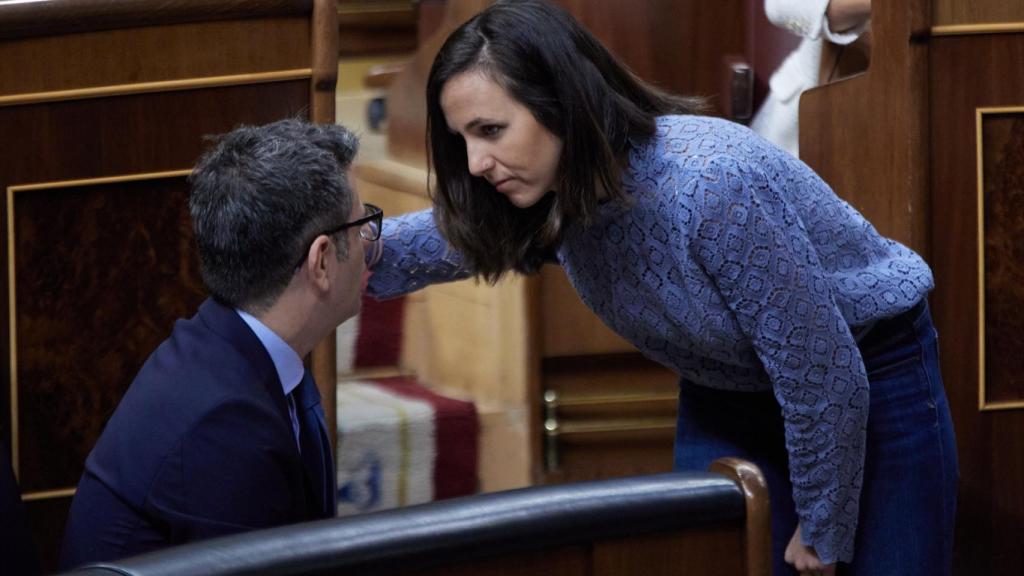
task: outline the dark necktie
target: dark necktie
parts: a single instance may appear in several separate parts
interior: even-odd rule
[[[312,376],[307,369],[300,384],[292,393],[295,400],[300,431],[299,435],[302,461],[310,491],[323,517],[333,517],[336,513],[336,495],[334,465],[320,395]]]

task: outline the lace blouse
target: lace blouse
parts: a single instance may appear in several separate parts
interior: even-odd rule
[[[590,226],[571,225],[556,256],[583,302],[607,324],[646,355],[677,372],[686,381],[723,390],[773,390],[783,412],[795,501],[805,536],[824,562],[851,561],[862,480],[869,385],[854,335],[874,322],[910,309],[934,286],[930,269],[918,255],[898,243],[880,236],[870,223],[839,197],[806,165],[738,124],[710,117],[670,116],[658,118],[656,137],[633,146],[622,182],[630,202],[604,204]],[[472,274],[436,230],[430,210],[384,220],[383,255],[370,280],[368,292],[377,297],[397,296],[434,283],[466,278]]]

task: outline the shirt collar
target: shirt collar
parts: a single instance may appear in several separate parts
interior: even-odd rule
[[[289,395],[301,382],[304,374],[304,368],[301,359],[294,349],[279,336],[255,317],[241,310],[235,309],[237,313],[255,334],[269,354],[277,372],[285,396]]]

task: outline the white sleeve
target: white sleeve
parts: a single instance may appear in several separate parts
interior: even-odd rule
[[[765,0],[765,10],[767,18],[775,25],[802,37],[812,39],[823,39],[836,44],[844,45],[852,43],[866,30],[870,19],[866,19],[854,28],[838,33],[831,30],[828,23],[827,12],[830,0]]]

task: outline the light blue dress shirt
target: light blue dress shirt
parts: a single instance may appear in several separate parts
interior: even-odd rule
[[[304,368],[301,359],[295,350],[280,337],[264,324],[251,315],[241,310],[235,310],[255,334],[269,354],[277,372],[285,396],[288,402],[289,414],[297,446],[300,446],[299,437],[299,423],[294,400],[291,394],[296,387],[301,383],[304,373]]]

